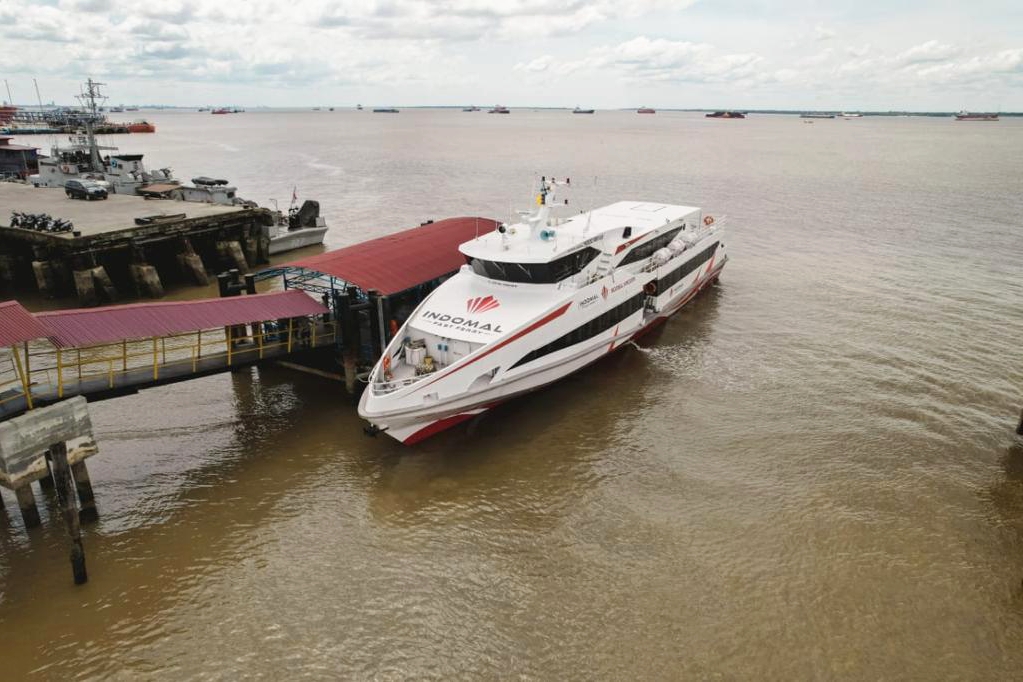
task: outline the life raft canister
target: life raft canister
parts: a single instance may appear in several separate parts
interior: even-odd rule
[[[713,217],[709,215],[708,215],[704,217],[703,222],[705,226],[709,226],[711,225],[715,222]]]

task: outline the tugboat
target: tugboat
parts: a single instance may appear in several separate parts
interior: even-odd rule
[[[496,106],[487,112],[490,114],[510,114],[510,110],[506,107],[501,105],[494,105]]]
[[[541,177],[535,208],[521,223],[503,225],[459,246],[468,263],[431,293],[398,330],[371,373],[359,404],[359,415],[370,422],[367,433],[383,433],[410,445],[483,412],[502,402],[546,386],[602,358],[672,316],[717,279],[728,259],[719,222],[699,208],[642,201],[622,201],[579,215],[554,197],[559,184]]]
[[[1000,116],[996,113],[970,113],[964,110],[955,115],[955,120],[960,121],[998,121]]]
[[[706,114],[705,118],[731,119],[744,119],[747,117],[744,113],[736,111],[715,111],[715,112]]]
[[[155,133],[156,130],[154,125],[144,120],[137,120],[127,124],[127,130],[131,133]]]
[[[574,114],[594,114],[596,110],[592,109],[582,109],[577,106],[572,112]]]

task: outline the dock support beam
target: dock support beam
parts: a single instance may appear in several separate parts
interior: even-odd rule
[[[342,363],[346,390],[349,394],[354,396],[356,391],[356,368],[359,343],[358,334],[358,327],[355,323],[354,316],[351,306],[351,298],[346,289],[345,292],[337,296],[338,306],[338,322],[340,327],[341,337]]]
[[[85,523],[91,522],[98,519],[98,512],[89,474],[85,460],[83,459],[70,466],[74,481],[80,506],[79,515],[80,522]]]
[[[38,507],[36,506],[35,497],[30,483],[25,483],[16,489],[14,489],[23,520],[27,529],[39,526],[41,523]]]
[[[50,446],[50,453],[57,499],[71,542],[70,558],[75,584],[84,584],[88,579],[86,569],[84,549],[81,538],[80,524],[78,512],[75,502],[75,490],[67,457],[67,447],[65,442],[59,442]]]

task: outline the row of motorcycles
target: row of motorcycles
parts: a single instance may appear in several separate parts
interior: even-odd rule
[[[64,233],[73,231],[73,225],[71,221],[52,217],[48,214],[44,213],[35,214],[12,211],[10,226],[42,232],[55,233]]]

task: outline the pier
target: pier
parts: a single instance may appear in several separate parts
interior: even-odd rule
[[[68,533],[73,579],[79,585],[87,580],[81,525],[99,516],[85,459],[98,454],[86,403],[137,393],[141,390],[269,362],[341,381],[353,398],[358,395],[361,382],[402,323],[426,295],[465,263],[457,245],[497,228],[496,220],[468,217],[428,222],[410,229],[241,278],[238,268],[217,276],[221,298],[175,302],[154,302],[32,313],[13,300],[0,303],[0,485],[14,491],[26,529],[41,523],[32,484],[53,491]],[[285,291],[256,294],[256,281],[280,278]],[[215,216],[224,208],[200,205]]]
[[[166,283],[208,284],[211,273],[235,268],[244,272],[269,260],[269,228],[273,223],[273,213],[267,209],[145,198],[133,195],[111,194],[108,199],[96,201],[72,200],[60,188],[37,188],[15,183],[0,183],[0,290],[14,291],[35,290],[47,296],[75,296],[83,307],[114,302],[123,298],[162,298]],[[44,213],[73,222],[73,231],[62,233],[44,232],[10,226],[12,213]]]

